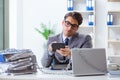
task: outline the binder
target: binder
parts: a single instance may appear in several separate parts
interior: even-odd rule
[[[86,3],[86,10],[91,11],[93,10],[94,4],[93,0],[87,0]]]
[[[67,10],[69,11],[73,11],[73,0],[67,0]]]
[[[113,25],[113,15],[112,14],[108,14],[107,17],[107,25]]]
[[[89,14],[89,19],[88,24],[89,26],[93,26],[94,24],[94,15],[93,14]]]

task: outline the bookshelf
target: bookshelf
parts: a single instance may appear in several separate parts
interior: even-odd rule
[[[107,3],[107,47],[108,51],[110,49],[112,49],[113,53],[113,55],[118,55],[119,54],[120,56],[120,7],[119,9],[120,5],[120,0],[108,0]],[[110,24],[108,24],[108,23],[110,19],[112,23]],[[113,16],[112,17],[108,17],[109,14]]]

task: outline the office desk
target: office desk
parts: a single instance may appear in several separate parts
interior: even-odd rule
[[[9,75],[11,76],[4,75],[0,75],[0,80],[120,80],[120,76],[118,77],[110,77],[107,75],[93,76],[87,76],[75,77],[71,75],[58,75],[48,74],[44,74],[40,72],[36,73],[36,74],[22,75],[13,76]]]
[[[72,75],[58,75],[48,74],[44,74],[40,72],[39,72],[35,74],[23,75],[18,75],[14,76],[10,75],[11,76],[4,75],[0,75],[0,80],[120,80],[120,76],[118,77],[110,77],[109,75],[105,75],[93,76],[84,76],[76,77]]]

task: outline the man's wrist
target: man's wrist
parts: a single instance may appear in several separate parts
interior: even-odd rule
[[[67,57],[68,57],[69,60],[71,57],[71,50],[70,50]]]
[[[54,53],[53,52],[49,52],[49,54],[51,57]]]

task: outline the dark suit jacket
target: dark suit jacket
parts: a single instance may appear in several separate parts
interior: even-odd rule
[[[52,53],[53,55],[48,54],[50,53],[48,50],[48,46],[51,42],[56,41],[60,43],[63,43],[62,34],[63,33],[59,34],[53,37],[49,37],[47,44],[47,48],[42,58],[41,62],[44,67],[48,67],[52,65],[51,64],[53,60],[53,58],[55,62],[53,63],[58,64],[68,64],[69,62],[69,58],[65,57],[67,58],[64,60],[62,55],[61,55],[57,53]],[[90,35],[87,35],[75,33],[77,34],[73,35],[69,41],[68,45],[70,49],[75,48],[91,48],[92,46],[92,40]]]

